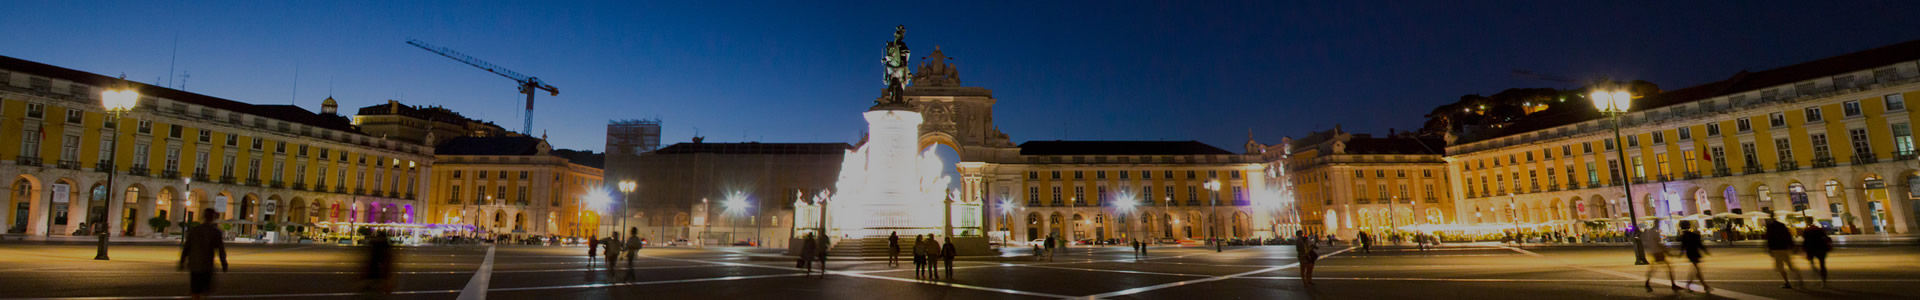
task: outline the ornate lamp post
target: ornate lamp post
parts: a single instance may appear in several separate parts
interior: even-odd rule
[[[1598,111],[1612,119],[1618,158],[1620,163],[1625,163],[1627,159],[1624,144],[1620,144],[1623,140],[1620,130],[1621,124],[1620,115],[1624,114],[1629,110],[1632,98],[1630,92],[1623,90],[1615,90],[1611,91],[1595,90],[1591,95],[1590,100]],[[1636,265],[1648,265],[1645,255],[1644,246],[1638,237],[1637,211],[1632,203],[1631,182],[1622,185],[1627,201],[1629,218],[1628,232],[1634,246],[1635,260]]]
[[[1220,184],[1218,180],[1210,180],[1203,185],[1212,192],[1212,198],[1209,203],[1210,211],[1208,231],[1209,238],[1216,247],[1216,252],[1223,252],[1223,246],[1221,240],[1218,236],[1218,229],[1219,225],[1218,210],[1219,194]]]
[[[122,115],[136,106],[140,94],[129,88],[102,91],[102,105],[110,113],[111,119],[116,123],[115,129],[111,131],[114,136],[109,146],[112,153],[117,153],[117,149],[119,128],[118,124]],[[99,236],[95,260],[110,260],[108,249],[109,235],[106,230],[105,219],[95,223],[96,232]],[[114,180],[117,169],[112,167],[116,162],[113,155],[109,155],[107,162],[110,168],[108,168],[107,187],[108,191],[106,207],[110,208],[114,202]]]
[[[622,192],[622,197],[619,203],[620,218],[618,224],[614,231],[616,233],[620,232],[627,227],[625,222],[629,216],[627,210],[630,203],[631,193],[637,189],[637,183],[631,180],[623,180],[618,183],[618,189]]]

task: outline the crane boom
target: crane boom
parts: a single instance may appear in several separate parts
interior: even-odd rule
[[[523,128],[525,134],[531,135],[532,113],[534,106],[534,95],[535,89],[549,91],[551,96],[557,96],[558,92],[557,87],[547,84],[536,77],[528,76],[498,66],[445,47],[434,46],[418,39],[408,39],[405,43],[422,49],[513,80],[519,85],[518,92],[527,94],[525,124]]]

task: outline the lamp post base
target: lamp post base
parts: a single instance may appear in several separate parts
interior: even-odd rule
[[[97,252],[96,256],[93,260],[110,260],[108,253],[107,243],[108,241],[108,235],[102,234],[98,236]]]

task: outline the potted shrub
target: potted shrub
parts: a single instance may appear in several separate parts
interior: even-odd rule
[[[157,232],[154,233],[155,237],[160,237],[165,235],[167,230],[172,224],[172,222],[163,217],[156,217],[158,216],[148,219],[149,226]]]

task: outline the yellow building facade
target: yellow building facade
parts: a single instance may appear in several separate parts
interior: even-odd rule
[[[1449,224],[1457,217],[1453,198],[1449,193],[1444,161],[1440,153],[1444,142],[1437,139],[1424,139],[1407,136],[1393,137],[1373,137],[1369,135],[1347,133],[1337,127],[1332,130],[1314,133],[1299,139],[1289,139],[1272,148],[1289,147],[1290,157],[1285,158],[1293,173],[1287,179],[1292,182],[1295,201],[1300,208],[1298,214],[1306,230],[1315,234],[1331,234],[1349,240],[1362,231],[1377,236],[1398,230],[1412,230],[1424,225]]]
[[[1631,204],[1638,215],[1668,220],[1739,215],[1750,218],[1763,211],[1809,218],[1853,233],[1906,233],[1915,228],[1910,187],[1917,178],[1911,121],[1915,116],[1905,99],[1920,96],[1920,43],[1910,42],[1766,71],[1744,72],[1730,79],[1654,95],[1636,95],[1630,112],[1620,117],[1624,141],[1615,140],[1612,121],[1598,116],[1583,98],[1566,100],[1580,111],[1564,111],[1549,120],[1516,123],[1507,130],[1470,134],[1448,148],[1448,174],[1458,178],[1452,188],[1463,201],[1457,203],[1464,224],[1512,223],[1552,230],[1572,230],[1573,222],[1622,218]],[[1621,185],[1631,185],[1633,196],[1626,195]]]
[[[608,196],[601,169],[572,162],[550,153],[551,147],[542,139],[520,136],[499,136],[495,137],[458,137],[449,139],[436,147],[436,168],[432,176],[431,188],[434,192],[427,205],[431,223],[469,226],[484,235],[538,236],[564,236],[583,237],[595,235],[602,211],[612,208],[607,204],[597,207],[590,204],[592,193]]]
[[[160,231],[148,225],[148,218],[162,217],[178,224],[206,207],[222,212],[222,222],[235,224],[239,234],[252,234],[258,224],[306,225],[317,229],[311,233],[330,231],[328,223],[411,223],[421,180],[431,168],[431,148],[389,141],[360,133],[334,111],[333,99],[326,99],[320,115],[289,105],[254,105],[6,57],[0,59],[0,130],[0,156],[7,160],[0,173],[11,178],[5,187],[7,211],[0,218],[0,227],[11,233],[64,235],[79,232],[84,222],[105,222],[112,231],[124,235],[146,235]],[[113,120],[100,103],[102,89],[130,88],[142,94],[137,107]]]

